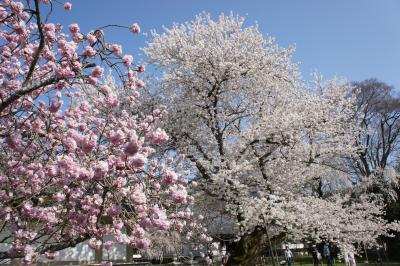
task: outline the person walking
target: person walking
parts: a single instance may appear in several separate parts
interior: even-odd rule
[[[327,262],[327,266],[332,266],[332,259],[330,249],[327,243],[324,243],[323,248],[323,255],[325,258]]]
[[[346,249],[343,253],[344,263],[345,261],[345,266],[350,266],[350,263],[348,253]]]
[[[321,257],[320,259],[321,256],[316,247],[316,245],[312,245],[311,254],[312,256],[313,266],[319,266],[320,261]]]
[[[356,263],[354,253],[351,251],[349,251],[348,254],[348,258],[350,266],[356,266]]]
[[[289,248],[289,246],[286,246],[286,249],[284,255],[285,255],[285,259],[287,263],[288,266],[291,266],[292,260],[292,256],[293,256],[292,252]]]

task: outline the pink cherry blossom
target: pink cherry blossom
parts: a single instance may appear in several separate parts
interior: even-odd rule
[[[133,60],[133,57],[130,55],[124,55],[122,59],[125,66],[128,67],[132,64]]]
[[[105,85],[101,87],[101,93],[102,91],[105,95],[109,95],[111,92],[112,91],[110,87],[106,85]]]
[[[136,154],[132,157],[131,161],[132,165],[134,168],[138,168],[138,169],[142,168],[146,165],[147,159],[143,154]]]
[[[93,44],[97,42],[97,37],[92,33],[90,33],[86,35],[87,40],[88,38],[89,43],[93,45]]]
[[[102,244],[101,240],[99,240],[95,238],[91,238],[88,242],[89,247],[93,249],[100,249],[100,248]]]
[[[141,33],[140,32],[140,28],[138,24],[137,23],[133,23],[135,24],[132,24],[131,28],[131,32],[135,34]]]
[[[96,78],[101,76],[102,75],[104,70],[100,66],[96,66],[92,72],[91,76],[92,76]]]
[[[51,104],[48,109],[49,109],[50,112],[54,113],[58,112],[61,108],[63,104],[63,101],[59,100],[55,101],[57,100],[53,100]]]
[[[96,55],[97,51],[91,46],[86,46],[84,52],[84,54],[88,56],[88,57],[92,57]]]
[[[70,2],[66,2],[63,6],[65,10],[66,10],[70,11],[72,8],[72,4]]]
[[[53,260],[59,256],[59,252],[45,252],[45,255],[47,259]]]
[[[144,88],[145,87],[145,83],[141,80],[136,80],[136,84],[138,88]]]
[[[122,54],[122,49],[121,45],[113,44],[111,47],[112,52],[113,50],[114,55],[119,56]]]
[[[140,145],[138,140],[133,140],[129,142],[125,145],[124,152],[128,155],[134,155],[139,151]]]
[[[164,183],[169,184],[174,184],[178,179],[178,175],[174,172],[170,170],[166,170],[164,174],[163,175],[164,178],[162,180]]]
[[[69,29],[72,34],[76,34],[80,32],[80,29],[78,24],[74,23],[75,24],[70,24],[69,27]]]
[[[153,144],[157,144],[158,145],[163,144],[167,141],[169,140],[169,136],[167,135],[165,131],[159,128],[158,128],[150,134],[148,136],[150,140]]]

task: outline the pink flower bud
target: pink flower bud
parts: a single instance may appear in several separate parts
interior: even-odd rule
[[[145,71],[145,67],[142,65],[137,65],[136,67],[136,71],[139,73],[141,73]]]

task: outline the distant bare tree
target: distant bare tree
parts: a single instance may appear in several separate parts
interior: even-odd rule
[[[354,82],[353,84],[358,106],[357,112],[361,125],[364,130],[358,139],[359,150],[358,157],[353,160],[353,168],[357,178],[354,182],[365,182],[370,192],[390,194],[388,199],[392,199],[396,196],[391,189],[397,185],[397,175],[395,174],[394,167],[399,154],[400,132],[400,98],[395,92],[394,88],[376,79],[368,79],[361,82]]]
[[[381,197],[386,204],[386,220],[391,221],[400,219],[399,177],[400,133],[400,98],[393,87],[376,79],[368,79],[361,82],[354,82],[353,84],[358,106],[357,115],[364,130],[360,135],[358,139],[358,143],[360,150],[357,157],[352,160],[352,164],[355,178],[354,182],[361,182],[365,184],[366,192],[375,194]],[[399,258],[398,251],[400,247],[400,235],[396,233],[396,237],[383,239],[381,240],[386,242],[388,254],[390,258]]]

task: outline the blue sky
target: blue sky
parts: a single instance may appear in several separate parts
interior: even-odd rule
[[[76,22],[80,24],[82,31],[87,31],[108,24],[117,24],[130,26],[134,22],[141,24],[142,32],[149,33],[152,28],[162,32],[161,25],[169,26],[174,22],[184,22],[193,19],[195,15],[203,11],[210,13],[215,17],[222,13],[232,12],[246,17],[246,24],[251,25],[257,22],[262,33],[266,35],[274,36],[280,46],[296,45],[295,62],[300,62],[303,76],[308,80],[310,72],[316,69],[328,78],[337,75],[351,81],[358,81],[368,78],[375,77],[393,86],[400,90],[400,0],[333,0],[329,1],[315,0],[282,0],[278,1],[260,0],[148,0],[144,1],[128,0],[69,0],[73,5],[73,10],[68,12],[59,9],[54,13],[53,22],[59,22],[65,25]],[[140,48],[145,46],[148,39],[145,35],[135,36],[123,29],[114,29],[107,32],[108,40],[123,45],[123,52],[134,55],[137,59],[141,57]]]

